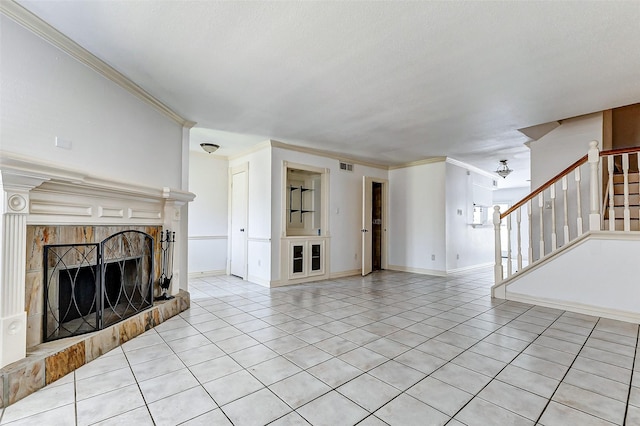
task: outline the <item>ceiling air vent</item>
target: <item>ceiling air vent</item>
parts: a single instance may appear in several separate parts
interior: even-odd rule
[[[353,170],[353,164],[342,162],[340,162],[340,170],[352,172]]]

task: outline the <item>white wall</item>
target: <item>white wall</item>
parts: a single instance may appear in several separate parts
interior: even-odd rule
[[[482,206],[491,212],[492,192],[490,188],[491,179],[457,165],[446,163],[446,201],[445,205],[446,227],[446,268],[448,272],[490,263],[494,261],[494,232],[491,220],[490,212],[487,212],[489,221],[483,226],[472,227],[474,205]],[[489,179],[489,183],[484,182]]]
[[[181,188],[181,153],[182,127],[111,81],[105,78],[9,19],[0,14],[0,91],[1,95],[0,136],[2,150],[98,176],[156,187]],[[69,150],[54,147],[56,136],[71,141],[73,149]]]
[[[246,231],[247,237],[247,259],[248,263],[247,274],[247,280],[267,286],[271,279],[272,257],[277,257],[277,253],[271,251],[271,212],[272,208],[271,165],[271,148],[266,145],[260,149],[229,161],[229,167],[234,167],[248,163],[248,185],[249,189],[247,227]]]
[[[196,198],[189,206],[189,230],[188,234],[189,242],[189,274],[221,273],[225,271],[227,259],[228,229],[228,206],[229,172],[228,161],[203,152],[197,152],[191,151],[190,157],[189,180],[190,184],[189,191],[196,194]]]
[[[445,188],[446,166],[445,161],[392,170],[389,173],[390,186],[389,263],[390,269],[397,269],[428,273],[446,274],[446,247]]]
[[[599,148],[602,150],[603,114],[600,112],[562,121],[561,125],[538,140],[530,143],[531,174],[531,188],[535,189],[582,157],[587,153],[590,141],[595,140],[599,141]]]
[[[282,181],[283,161],[302,164],[315,167],[329,169],[329,228],[331,236],[330,241],[330,274],[338,274],[348,272],[354,272],[361,269],[361,261],[362,195],[362,176],[367,176],[383,179],[389,178],[387,170],[355,164],[353,172],[347,172],[339,170],[339,161],[335,159],[281,148],[273,148],[273,163],[271,184],[273,188],[272,207],[272,252],[274,256],[272,260],[272,279],[276,281],[281,279],[280,262],[279,256],[280,250],[280,238],[282,234]]]
[[[612,240],[591,238],[556,257],[544,266],[534,270],[507,286],[508,296],[514,294],[569,304],[578,304],[616,311],[627,311],[640,315],[640,291],[637,286],[640,275],[640,240]]]

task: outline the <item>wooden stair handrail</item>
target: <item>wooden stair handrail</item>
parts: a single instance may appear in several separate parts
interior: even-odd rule
[[[500,218],[503,219],[510,214],[525,204],[539,194],[550,187],[554,183],[578,167],[587,162],[587,155],[585,155],[568,167],[550,179],[534,191],[500,215]],[[640,147],[630,147],[628,148],[622,148],[603,151],[599,153],[600,157],[611,155],[618,155],[626,153],[633,153],[640,152]]]
[[[554,183],[572,171],[576,168],[582,165],[587,162],[587,155],[585,155],[562,171],[550,179],[545,183],[531,193],[520,201],[514,205],[505,212],[500,215],[501,220],[507,216],[525,204],[539,194],[548,188]]]
[[[618,155],[628,153],[635,153],[640,152],[640,147],[631,147],[627,148],[622,148],[609,150],[605,151],[601,151],[599,155],[602,157],[605,156],[614,155]]]

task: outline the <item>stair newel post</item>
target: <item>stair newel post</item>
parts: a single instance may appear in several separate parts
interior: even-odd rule
[[[629,197],[629,154],[625,152],[622,156],[623,172],[623,176],[624,182],[623,186],[624,192],[624,229],[625,233],[630,231],[630,220]]]
[[[615,219],[614,183],[614,155],[610,155],[607,157],[608,171],[608,185],[609,207],[609,231],[615,231]]]
[[[551,251],[555,251],[557,248],[557,236],[556,213],[556,186],[555,182],[551,184],[550,189],[551,214]]]
[[[600,230],[601,219],[600,210],[599,183],[600,181],[598,175],[599,157],[598,142],[594,140],[589,144],[588,159],[590,166],[590,205],[589,224],[589,228],[591,231]]]
[[[501,223],[500,210],[499,206],[494,206],[493,219],[494,228],[495,234],[495,258],[494,273],[494,277],[495,285],[503,281],[502,259],[501,240]]]

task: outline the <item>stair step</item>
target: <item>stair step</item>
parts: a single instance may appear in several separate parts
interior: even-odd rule
[[[631,220],[636,220],[640,219],[640,207],[636,206],[629,208],[630,212],[630,216]],[[624,217],[624,207],[614,207],[614,211],[616,220],[620,219],[621,221]],[[608,220],[609,214],[609,209],[608,206],[605,210],[605,218],[607,218]]]
[[[640,193],[640,184],[638,183],[630,183],[629,186],[629,193],[632,194],[636,194]],[[617,183],[615,184],[614,185],[614,194],[623,194],[624,192],[624,184],[622,183]]]
[[[630,225],[630,231],[640,231],[640,221],[636,220],[631,220]],[[621,232],[624,228],[624,223],[623,219],[620,219],[616,218],[615,223],[615,230],[620,230]],[[604,225],[603,230],[609,230],[609,219],[605,219],[604,221]]]
[[[633,206],[640,206],[640,194],[629,194],[629,204],[630,208]],[[618,195],[614,195],[614,206],[624,206],[624,195],[622,194],[616,194]]]
[[[640,173],[636,172],[631,173],[631,171],[628,175],[629,183],[636,183],[640,182]],[[621,185],[624,181],[624,175],[622,174],[614,174],[613,178],[614,180],[614,184],[620,183]]]

